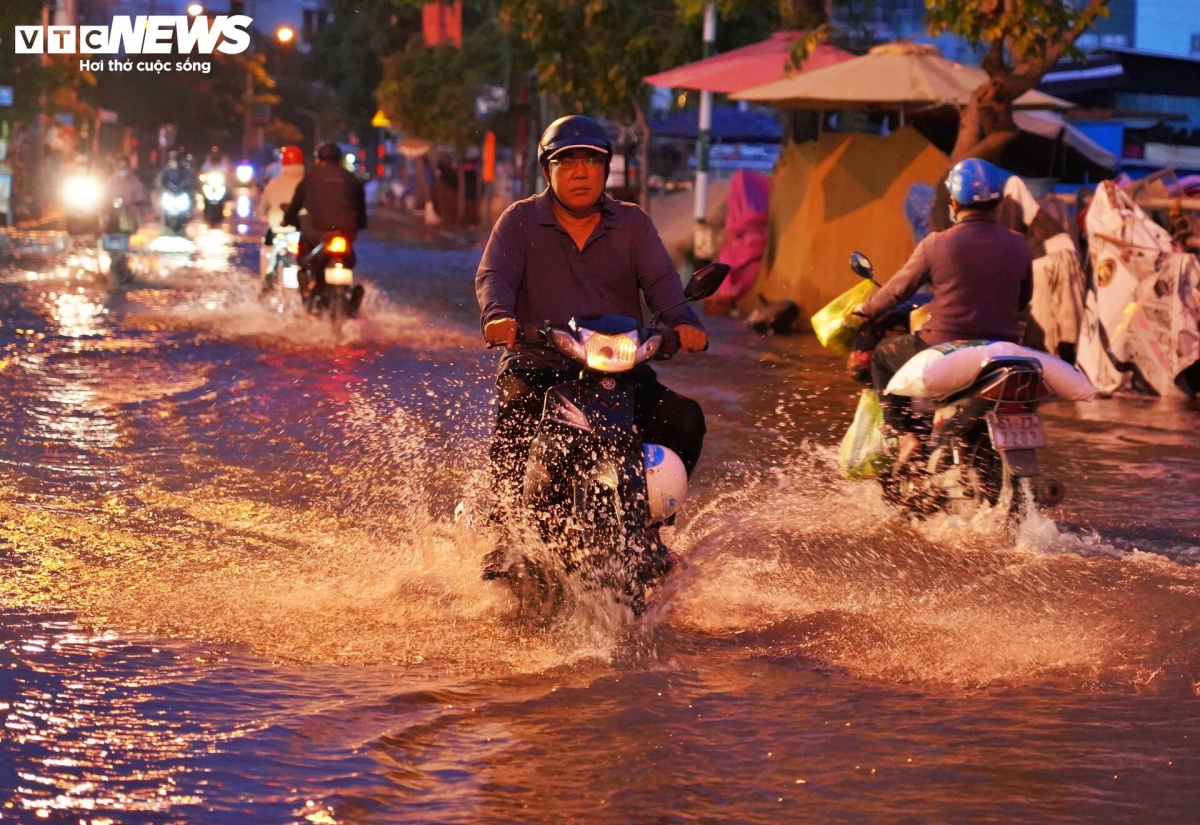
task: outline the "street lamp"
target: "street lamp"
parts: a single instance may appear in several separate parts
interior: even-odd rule
[[[188,5],[186,10],[188,15],[194,17],[200,16],[204,11],[203,6],[199,3],[192,3]]]
[[[281,44],[289,44],[294,40],[295,32],[290,26],[285,25],[278,28],[276,32],[276,37]]]

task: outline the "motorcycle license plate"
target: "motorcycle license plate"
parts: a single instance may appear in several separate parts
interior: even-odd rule
[[[353,283],[353,271],[347,267],[327,267],[325,270],[325,278],[326,284],[335,286],[350,285]]]
[[[102,239],[102,246],[107,251],[126,251],[129,247],[129,236],[122,234],[106,234]]]
[[[291,289],[299,289],[298,272],[298,266],[284,266],[282,276],[282,284],[284,288]]]
[[[1035,413],[1005,415],[992,413],[987,416],[989,431],[994,447],[999,450],[1035,449],[1045,447],[1045,434],[1041,417]]]

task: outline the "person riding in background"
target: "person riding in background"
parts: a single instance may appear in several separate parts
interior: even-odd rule
[[[167,162],[160,171],[158,177],[158,182],[160,189],[168,191],[190,191],[193,187],[192,171],[186,164],[178,151],[172,150],[168,155]]]
[[[505,522],[503,513],[519,499],[524,469],[548,388],[577,376],[580,367],[553,350],[518,345],[518,333],[522,326],[541,323],[564,324],[577,315],[613,314],[642,318],[642,299],[652,311],[665,310],[661,320],[678,330],[682,350],[693,352],[707,348],[707,336],[699,319],[687,305],[665,309],[685,301],[680,278],[649,216],[638,205],[616,201],[604,192],[614,148],[603,126],[591,118],[575,115],[558,119],[547,128],[539,141],[538,160],[548,189],[511,205],[495,223],[477,271],[476,284],[483,336],[490,345],[505,345],[496,380],[499,404],[490,450],[492,510],[488,517],[495,525]],[[700,456],[705,430],[704,416],[699,404],[662,386],[647,363],[628,374],[637,382],[635,399],[638,430],[645,441],[665,445],[679,454],[690,476]]]
[[[1032,297],[1032,255],[1024,236],[999,224],[993,215],[1002,198],[1005,173],[991,163],[970,157],[953,166],[947,180],[954,225],[946,230],[929,234],[920,242],[905,265],[856,312],[864,317],[878,317],[912,296],[924,285],[930,285],[934,296],[928,307],[930,316],[918,333],[888,338],[875,349],[871,359],[872,384],[881,395],[886,428],[899,437],[898,468],[920,448],[920,438],[912,431],[921,424],[914,419],[906,397],[883,394],[890,380],[905,362],[927,347],[953,341],[980,340],[1019,342],[1021,333],[1020,317]]]
[[[280,172],[267,183],[262,193],[258,207],[258,215],[267,219],[268,227],[263,240],[264,253],[261,257],[261,273],[264,277],[273,270],[274,262],[272,258],[274,235],[284,231],[284,211],[291,201],[298,185],[305,175],[304,155],[299,146],[284,146],[281,152],[280,161]]]
[[[211,172],[218,172],[228,178],[230,170],[228,160],[221,152],[220,147],[213,145],[201,166],[201,174],[205,174]]]
[[[121,156],[116,159],[116,171],[105,183],[105,198],[103,205],[106,215],[106,231],[115,232],[134,232],[140,224],[144,213],[149,209],[149,198],[145,185],[132,171],[129,157]],[[115,205],[118,201],[122,204],[119,208]]]
[[[298,259],[303,263],[313,249],[321,243],[328,232],[340,232],[353,240],[359,231],[367,227],[367,213],[363,183],[341,165],[343,154],[336,143],[328,142],[319,146],[316,152],[316,165],[297,184],[289,204],[280,222],[281,226],[299,227],[301,232]],[[320,271],[310,275],[303,264],[300,271],[301,287],[306,296],[324,288],[324,272]],[[355,291],[361,298],[362,288],[356,284]],[[301,221],[300,210],[305,210],[308,214]]]

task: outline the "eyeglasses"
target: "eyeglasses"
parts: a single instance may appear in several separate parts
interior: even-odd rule
[[[560,167],[567,170],[572,170],[577,168],[581,165],[588,169],[601,168],[604,164],[605,158],[599,154],[589,154],[584,156],[556,158],[550,160],[550,164],[556,167]]]

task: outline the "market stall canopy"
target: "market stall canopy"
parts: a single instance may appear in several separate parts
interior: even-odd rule
[[[787,108],[833,110],[839,109],[912,110],[941,105],[965,105],[976,89],[986,81],[988,76],[983,70],[945,59],[934,46],[901,41],[874,47],[864,56],[848,60],[731,94],[733,99],[764,103]],[[1013,105],[1019,109],[1065,109],[1074,107],[1071,103],[1032,89],[1020,96]]]
[[[1022,111],[1014,113],[1014,123],[1022,131],[1050,140],[1057,140],[1061,137],[1066,146],[1083,156],[1093,163],[1106,169],[1113,170],[1117,168],[1118,158],[1056,113],[1048,111]]]
[[[798,31],[776,32],[765,41],[725,52],[669,70],[642,78],[646,83],[653,86],[713,92],[726,94],[779,80],[787,76],[785,67],[792,45],[803,33]],[[826,43],[817,45],[801,67],[803,72],[812,71],[851,59],[853,55]]]
[[[713,140],[731,143],[779,143],[782,138],[782,128],[775,117],[755,112],[745,112],[734,107],[718,106],[713,108],[711,133]],[[699,115],[697,109],[673,114],[649,124],[652,136],[693,140],[698,139]]]

